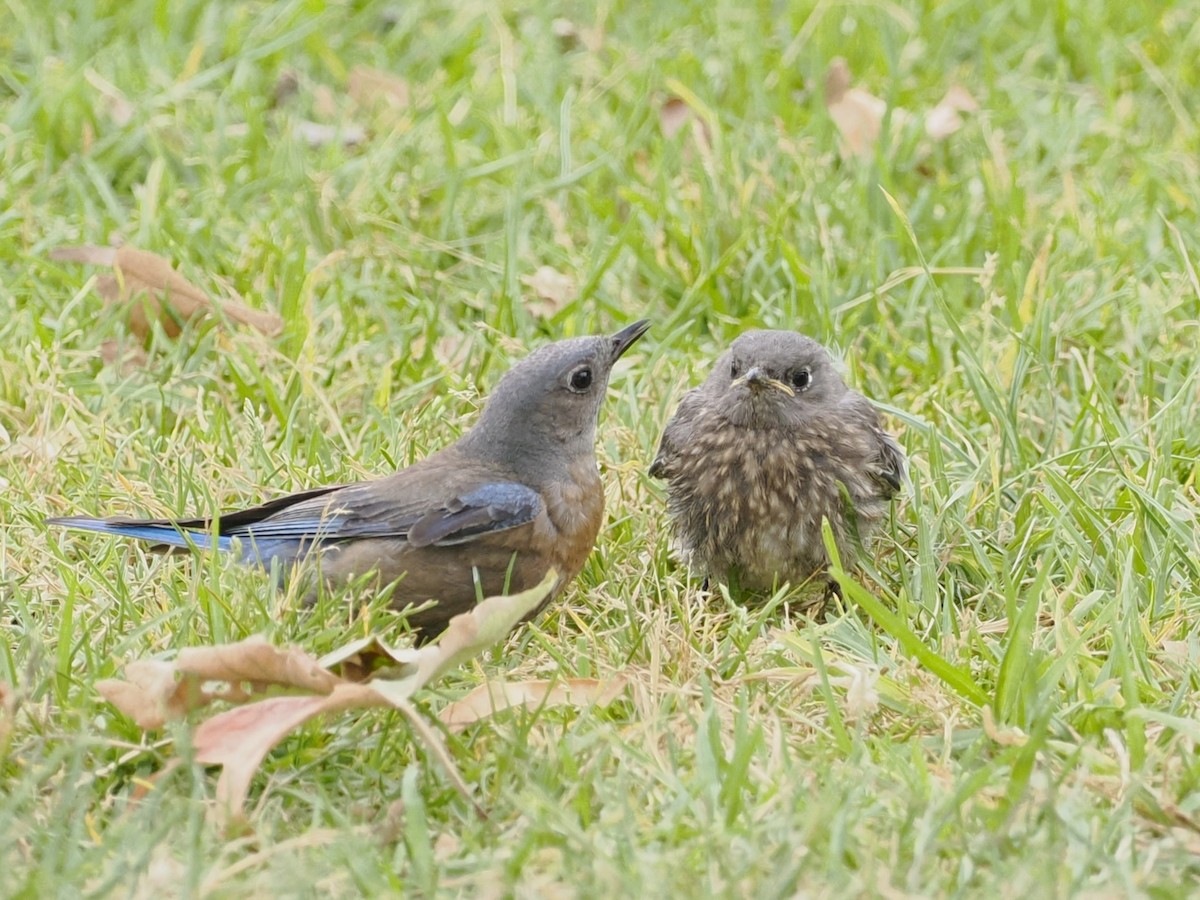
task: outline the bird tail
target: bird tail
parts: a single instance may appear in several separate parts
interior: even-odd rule
[[[151,542],[156,545],[164,545],[172,548],[210,550],[214,548],[221,551],[232,550],[232,539],[227,536],[219,536],[214,540],[212,535],[203,531],[196,531],[157,521],[113,520],[77,516],[46,519],[46,524],[70,529],[122,536]]]

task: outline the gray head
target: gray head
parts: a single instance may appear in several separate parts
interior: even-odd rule
[[[612,368],[625,351],[645,333],[650,323],[643,319],[611,336],[590,336],[562,340],[537,349],[507,372],[490,395],[478,422],[459,442],[463,449],[510,464],[521,462],[531,466],[549,466],[593,453],[597,420]]]
[[[726,417],[737,426],[755,427],[798,425],[836,404],[848,391],[829,354],[821,344],[799,333],[787,331],[753,330],[740,335],[718,361],[714,370],[704,384],[703,391],[715,402],[721,404]]]

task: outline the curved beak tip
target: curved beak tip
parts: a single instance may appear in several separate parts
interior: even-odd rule
[[[612,336],[613,348],[613,361],[617,359],[637,341],[651,327],[648,319],[642,319],[628,326]]]

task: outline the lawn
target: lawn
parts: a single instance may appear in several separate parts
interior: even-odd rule
[[[1200,4],[978,2],[598,4],[381,3],[6,2],[0,19],[0,895],[61,896],[460,894],[471,896],[1182,896],[1200,888],[1200,464],[1200,67]],[[264,575],[216,557],[162,558],[122,540],[48,530],[47,515],[151,515],[230,508],[309,486],[381,475],[444,446],[469,427],[498,377],[530,349],[558,337],[615,330],[645,316],[654,324],[613,376],[597,442],[608,505],[596,552],[549,614],[416,696],[427,717],[491,679],[626,678],[613,704],[504,712],[442,737],[487,818],[480,819],[400,712],[362,711],[312,721],[281,742],[252,784],[247,825],[227,831],[211,823],[216,773],[189,761],[190,725],[145,733],[95,691],[129,661],[260,634],[320,654],[368,634],[401,634],[384,602],[301,604]],[[671,556],[663,487],[645,474],[673,405],[735,336],[751,326],[801,329],[836,350],[849,382],[877,401],[911,460],[910,481],[842,603],[822,622],[798,615],[786,594],[759,608],[707,596]],[[221,315],[135,327],[127,307],[102,300],[110,268],[61,260],[57,248],[123,244],[159,254],[208,296],[279,315],[283,328],[263,331]],[[835,58],[846,58],[856,102],[873,114],[843,133],[824,87]],[[977,101],[949,133],[927,127],[938,102],[956,85]]]

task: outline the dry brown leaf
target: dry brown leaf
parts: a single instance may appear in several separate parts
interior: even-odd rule
[[[318,660],[296,647],[274,647],[258,636],[237,643],[184,649],[174,662],[147,660],[128,663],[123,680],[110,679],[97,683],[99,693],[143,728],[151,729],[219,700],[247,704],[219,713],[201,724],[193,735],[197,761],[225,767],[217,784],[218,814],[224,821],[241,818],[250,781],[265,755],[292,730],[319,714],[391,705],[405,713],[431,750],[446,766],[453,783],[470,799],[469,792],[436,734],[422,725],[408,699],[440,675],[504,638],[524,617],[538,608],[559,580],[551,570],[538,586],[514,595],[486,598],[470,611],[455,617],[437,642],[418,648],[394,648],[374,636],[358,640]],[[271,686],[307,692],[306,696],[262,696]]]
[[[261,691],[261,686],[276,685],[319,693],[330,693],[340,682],[339,678],[321,667],[318,661],[297,647],[275,647],[260,636],[253,636],[235,644],[188,648],[181,651],[175,665],[180,673],[209,681],[226,681],[234,684],[248,682]]]
[[[525,304],[532,314],[543,317],[550,317],[559,311],[578,296],[574,278],[547,265],[542,265],[531,276],[525,276],[522,280],[533,292],[536,299]]]
[[[469,725],[494,714],[514,707],[531,708],[606,706],[618,697],[625,689],[627,682],[623,676],[607,680],[590,679],[538,680],[515,682],[491,681],[478,687],[459,700],[447,705],[439,714],[440,721],[452,731],[460,731]]]
[[[659,107],[659,120],[664,136],[669,139],[674,138],[679,132],[693,117],[693,113],[689,105],[682,98],[671,96]]]
[[[1162,640],[1161,645],[1164,658],[1173,662],[1186,663],[1190,661],[1191,651],[1188,641],[1172,640]]]
[[[412,647],[393,647],[376,636],[368,636],[341,647],[322,657],[317,663],[324,669],[332,671],[343,680],[355,683],[365,682],[390,670],[402,670],[413,665],[416,656],[420,651]]]
[[[450,332],[438,338],[434,343],[432,349],[433,359],[442,367],[448,369],[460,369],[470,356],[473,345],[473,341],[470,335],[462,332]],[[410,343],[409,354],[414,359],[422,359],[429,350],[429,345],[424,335],[419,335]]]
[[[138,660],[125,665],[124,679],[108,679],[97,682],[95,687],[104,698],[146,730],[161,728],[164,724],[217,701],[244,702],[252,697],[251,693],[238,684],[203,684],[199,676],[179,670],[177,663],[158,660]]]
[[[977,112],[980,108],[978,103],[966,88],[956,85],[951,87],[941,101],[925,115],[925,128],[929,137],[936,141],[944,140],[962,127],[964,121],[961,114]]]
[[[405,80],[387,71],[365,66],[355,66],[351,71],[348,78],[348,93],[352,100],[361,107],[368,109],[374,109],[382,106],[396,108],[407,108],[410,103],[410,92],[408,84]]]
[[[851,74],[846,60],[839,57],[831,61],[825,80],[825,101],[826,107],[842,138],[842,156],[854,156],[860,158],[871,158],[881,133],[882,124],[887,108],[886,102],[861,89],[851,86]]]
[[[339,112],[338,102],[333,90],[328,85],[320,84],[313,88],[312,104],[313,114],[317,119],[328,120],[336,118]]]
[[[104,365],[117,367],[122,374],[127,374],[131,371],[145,366],[148,360],[145,350],[141,345],[134,343],[127,343],[123,340],[109,339],[102,342],[100,348],[100,355]]]
[[[686,100],[677,95],[672,95],[659,107],[659,120],[664,136],[669,139],[674,138],[685,126],[689,127],[692,144],[707,164],[711,165],[712,149],[712,135],[708,119],[702,115]]]
[[[444,335],[435,342],[433,350],[434,359],[444,368],[451,369],[459,369],[469,358],[474,343],[468,335],[461,332],[452,332]]]
[[[202,723],[196,730],[193,740],[197,762],[223,766],[216,788],[218,815],[223,823],[240,820],[243,815],[245,799],[253,776],[268,752],[293,730],[319,714],[383,705],[364,685],[339,685],[330,695],[275,697],[227,710]]]
[[[19,459],[29,459],[44,462],[53,462],[61,452],[63,444],[59,438],[44,435],[20,435],[9,443],[5,450],[11,457]]]
[[[51,249],[48,254],[50,259],[57,261],[96,265],[114,266],[116,255],[116,248],[86,245],[66,246]]]
[[[127,664],[124,669],[124,679],[107,679],[96,682],[95,688],[102,697],[135,722],[143,730],[152,730],[161,727],[168,721],[186,713],[187,702],[186,697],[190,686],[178,679],[173,665],[167,661],[139,660]]]
[[[167,335],[175,337],[181,332],[180,322],[218,310],[235,323],[248,325],[272,337],[282,332],[283,322],[279,316],[232,301],[216,302],[173,269],[169,260],[154,253],[126,245],[117,249],[89,246],[63,247],[50,251],[50,257],[54,260],[113,266],[116,274],[97,278],[96,291],[109,303],[130,303],[130,328],[142,340],[149,334],[151,319],[158,319]]]

